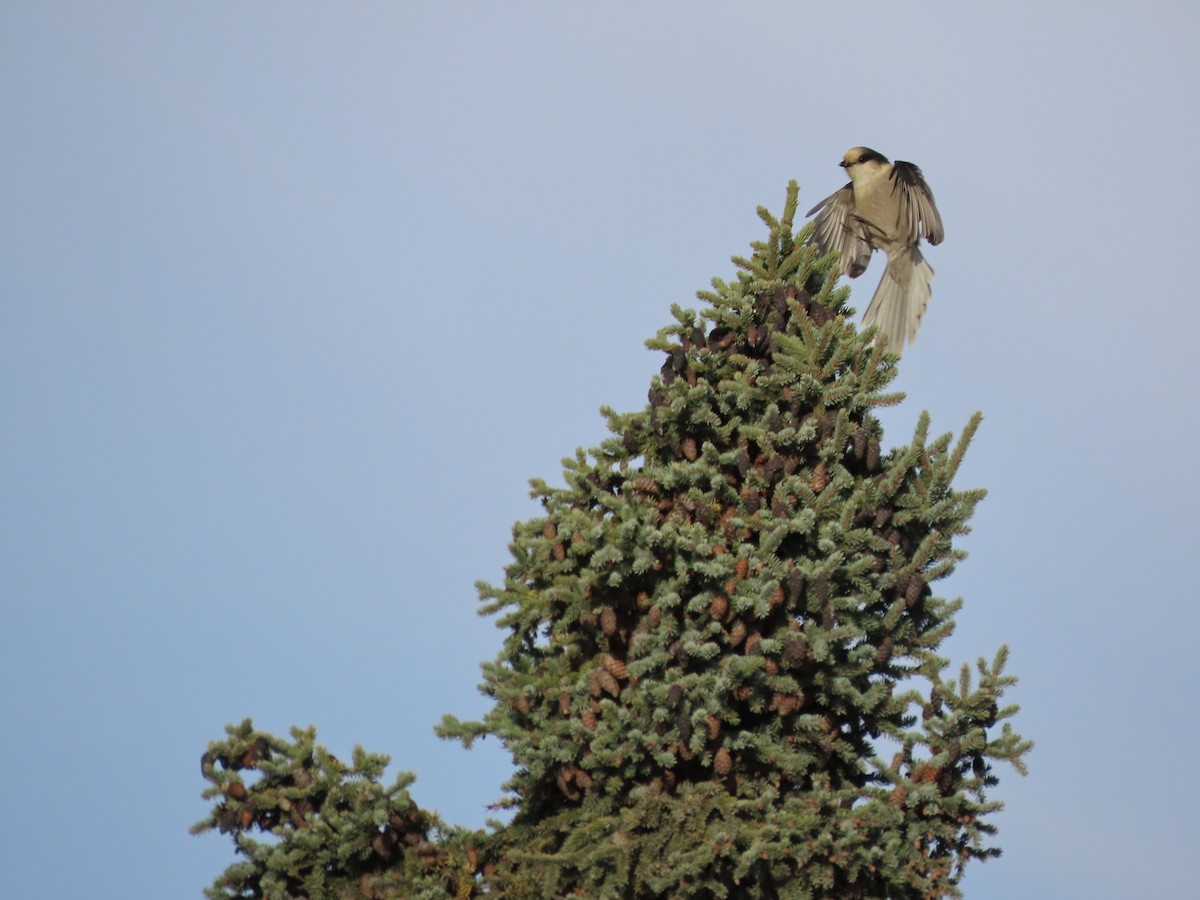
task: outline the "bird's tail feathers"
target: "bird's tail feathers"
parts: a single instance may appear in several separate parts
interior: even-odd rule
[[[881,332],[888,336],[888,347],[894,352],[900,352],[906,344],[913,343],[932,294],[931,285],[934,272],[917,247],[912,247],[890,253],[887,266],[864,316],[864,327],[875,323]]]

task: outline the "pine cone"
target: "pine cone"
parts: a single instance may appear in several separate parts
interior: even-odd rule
[[[732,768],[732,758],[729,752],[724,748],[720,748],[714,756],[714,769],[718,775],[723,776],[728,775]]]
[[[762,638],[760,632],[754,631],[748,635],[744,652],[748,655],[758,655],[761,651],[761,646]]]
[[[828,601],[830,594],[830,582],[827,576],[821,575],[814,580],[813,587],[813,594],[818,601],[823,604]]]
[[[687,358],[685,349],[682,347],[677,347],[670,352],[669,362],[673,370],[677,373],[681,374],[687,369]]]
[[[934,783],[937,779],[940,770],[931,765],[922,763],[916,766],[913,771],[911,777],[913,781],[919,784]]]
[[[232,808],[228,806],[221,806],[217,821],[218,830],[222,833],[228,833],[236,829],[239,814]]]
[[[833,310],[823,304],[814,302],[809,304],[809,315],[815,325],[820,326],[825,324],[832,320],[836,315]]]
[[[788,591],[788,599],[790,603],[795,604],[802,598],[805,585],[805,574],[799,569],[793,567],[789,572],[787,577]]]
[[[837,428],[839,417],[838,409],[827,409],[821,418],[819,429],[822,441],[823,440],[833,435]]]
[[[603,607],[600,611],[599,618],[601,629],[605,636],[610,638],[614,636],[618,629],[617,617],[615,611],[610,607]]]
[[[772,699],[771,708],[775,709],[780,715],[789,715],[795,712],[801,708],[803,704],[802,696],[799,697],[794,695],[782,693],[775,693]]]
[[[633,479],[632,483],[633,487],[638,491],[645,494],[656,496],[660,493],[660,488],[656,481],[652,478],[647,476],[641,476]]]
[[[552,541],[557,537],[557,528],[554,522],[547,520],[543,526],[543,534],[546,539]]]
[[[716,621],[723,621],[726,617],[729,611],[729,599],[723,594],[718,594],[713,599],[710,606],[710,614],[712,619]]]
[[[624,680],[627,676],[627,666],[626,662],[609,654],[605,654],[603,662],[605,668],[615,679]]]
[[[698,448],[696,440],[691,436],[683,438],[681,446],[683,456],[689,461],[694,461],[699,457]]]
[[[876,651],[875,662],[877,667],[883,666],[891,659],[894,643],[892,636],[888,635],[883,638]]]
[[[926,588],[927,584],[922,576],[912,573],[904,590],[906,605],[911,608],[920,600]]]
[[[598,670],[597,681],[600,687],[614,697],[620,696],[620,686],[612,674],[605,670]]]
[[[677,725],[682,742],[686,745],[690,742],[693,735],[693,728],[690,717],[681,711],[677,718]]]
[[[725,326],[719,326],[712,329],[708,336],[708,343],[710,347],[715,345],[718,350],[727,350],[733,343],[736,337],[732,329]]]
[[[773,611],[783,604],[785,597],[784,591],[782,585],[777,585],[771,596],[768,600],[768,605],[771,611]]]
[[[820,493],[828,484],[830,479],[826,469],[823,463],[818,463],[813,472],[810,482],[810,486],[815,492]]]
[[[256,761],[266,759],[270,759],[271,755],[269,742],[267,738],[260,736],[255,738],[249,750],[251,758]]]
[[[801,634],[789,634],[783,640],[783,659],[789,666],[798,667],[805,663],[810,658],[810,649],[807,641]]]
[[[578,800],[581,796],[579,792],[571,785],[568,771],[564,769],[560,769],[556,775],[556,781],[557,785],[564,796],[571,800]]]
[[[866,457],[866,464],[868,471],[873,472],[878,468],[880,461],[880,444],[877,438],[871,437],[868,442]]]
[[[852,439],[854,457],[860,462],[864,460],[866,455],[869,436],[865,429],[859,427],[854,432]]]
[[[706,722],[709,739],[714,740],[719,736],[722,723],[720,718],[714,714],[709,713],[706,717]]]
[[[733,626],[729,633],[729,641],[732,646],[737,647],[745,639],[747,632],[747,628],[744,622],[739,620]]]
[[[777,477],[784,467],[784,463],[779,455],[773,455],[764,463],[762,474],[764,479],[769,484],[774,483]]]
[[[939,789],[945,796],[950,794],[956,780],[956,772],[952,767],[947,767],[939,770],[936,782]]]

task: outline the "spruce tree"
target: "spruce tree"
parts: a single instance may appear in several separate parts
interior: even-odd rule
[[[1005,722],[1018,708],[1003,704],[1005,648],[951,679],[939,651],[960,605],[931,590],[965,556],[952,540],[964,533],[982,490],[955,490],[951,483],[981,417],[973,417],[959,436],[929,437],[929,417],[922,414],[911,444],[886,451],[875,409],[900,402],[902,394],[888,391],[898,363],[874,330],[857,331],[832,258],[821,259],[793,228],[798,189],[791,183],[781,220],[759,209],[769,231],[729,284],[715,279],[703,312],[673,307],[674,322],[648,343],[666,356],[641,412],[603,411],[612,434],[597,447],[564,461],[565,487],[532,483],[544,514],[516,526],[503,585],[481,585],[484,614],[495,615],[506,636],[497,659],[485,664],[482,690],[496,702],[479,723],[445,717],[438,732],[467,744],[489,734],[503,741],[518,766],[505,801],[514,817],[488,834],[449,830],[413,808],[401,788],[354,816],[384,828],[386,800],[415,817],[404,853],[344,879],[361,893],[302,896],[391,896],[384,872],[400,896],[473,896],[931,898],[953,896],[968,860],[992,857],[994,764],[1004,760],[1023,772],[1028,743]],[[220,804],[200,827],[226,827],[244,840],[223,766],[209,769]],[[323,861],[327,873],[362,851]],[[284,833],[285,850],[310,823]]]
[[[939,650],[959,606],[930,590],[964,555],[954,547],[984,491],[955,491],[950,485],[980,418],[974,416],[959,439],[928,439],[929,417],[922,416],[911,445],[883,453],[876,408],[899,402],[901,395],[886,392],[897,368],[873,329],[858,333],[826,261],[792,234],[798,189],[792,184],[782,221],[759,211],[770,232],[730,283],[715,281],[704,313],[674,308],[675,322],[649,343],[667,356],[644,411],[626,414],[604,410],[612,436],[593,452],[565,461],[565,488],[533,483],[546,515],[516,526],[504,585],[482,587],[486,613],[498,614],[508,637],[498,658],[485,667],[483,690],[497,702],[481,723],[443,722],[442,733],[465,740],[492,733],[509,747],[519,770],[509,785],[516,810],[508,871],[528,890],[546,896],[738,896],[937,897],[951,894],[967,860],[996,852],[986,844],[993,761],[1019,761],[1028,744],[999,722],[1016,710],[1000,707],[1005,651],[949,684]]]

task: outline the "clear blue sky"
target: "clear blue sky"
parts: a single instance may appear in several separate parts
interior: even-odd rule
[[[273,732],[311,723],[340,756],[359,743],[418,773],[416,798],[458,824],[481,825],[507,771],[504,753],[487,741],[469,753],[432,735],[441,713],[480,714],[478,662],[495,654],[501,634],[476,615],[474,580],[500,580],[512,522],[534,514],[526,479],[560,480],[560,459],[604,437],[599,405],[639,409],[659,361],[642,343],[762,235],[756,205],[780,209],[788,179],[800,181],[804,209],[842,184],[841,153],[859,143],[922,165],[947,223],[929,315],[898,379],[909,400],[885,416],[891,444],[905,443],[922,408],[939,431],[958,430],[976,408],[987,416],[958,483],[989,488],[962,568],[941,590],[967,601],[947,652],[961,663],[1009,643],[1022,731],[1037,741],[1029,779],[1003,778],[1002,859],[973,868],[964,884],[971,899],[1194,897],[1197,583],[1197,289],[1198,7],[1189,3],[609,3],[605,4],[5,2],[0,7],[0,527],[0,772],[0,893],[7,897],[195,897],[233,857],[224,837],[190,838],[186,828],[205,813],[198,756],[227,723],[249,716]],[[879,274],[877,261],[853,294],[862,310]]]

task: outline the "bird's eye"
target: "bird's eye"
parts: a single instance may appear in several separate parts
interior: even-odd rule
[[[867,155],[863,154],[858,158],[857,162],[860,163],[865,163],[868,159]]]

